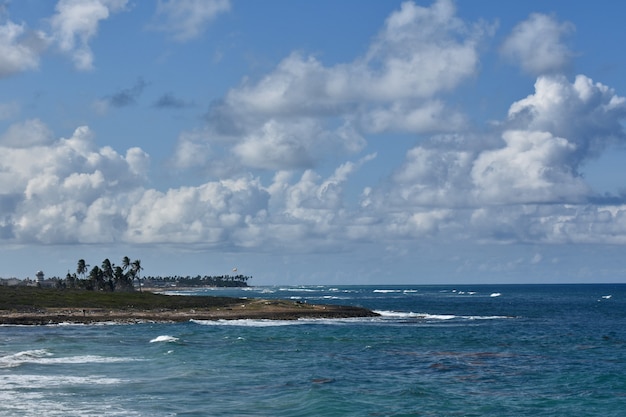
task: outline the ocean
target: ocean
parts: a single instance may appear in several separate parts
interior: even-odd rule
[[[278,321],[254,320],[205,322],[197,321],[173,324],[10,326],[0,326],[0,416],[471,416],[626,416],[626,284],[594,285],[350,286],[255,287],[244,289],[199,289],[192,294],[292,299],[310,303],[332,303],[362,306],[379,312],[381,317],[360,319]]]

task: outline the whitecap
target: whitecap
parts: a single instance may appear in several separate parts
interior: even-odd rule
[[[177,342],[179,339],[175,337],[166,335],[162,335],[150,340],[150,343],[164,342],[168,343],[173,342]]]
[[[490,297],[498,297],[502,295],[502,294],[498,292],[493,292],[495,293],[492,293],[491,292]]]
[[[378,314],[383,317],[390,318],[413,318],[429,320],[451,320],[458,316],[453,315],[429,314],[425,313],[403,312],[393,311],[375,310],[374,312]]]
[[[11,386],[12,390],[21,389],[48,389],[52,387],[65,386],[71,385],[76,386],[80,386],[89,385],[93,386],[100,385],[116,385],[127,381],[119,378],[103,377],[99,375],[87,376],[57,375],[35,375],[13,374],[7,374],[5,375],[0,375],[0,385],[5,386]]]
[[[608,299],[612,298],[612,295],[606,295],[601,297],[604,299]]]
[[[304,318],[293,320],[252,319],[214,320],[202,320],[192,319],[190,322],[201,325],[212,326],[229,326],[252,327],[270,327],[289,326],[312,325],[334,325],[353,324],[356,322],[369,322],[373,320],[373,318]]]
[[[217,320],[198,320],[192,319],[191,322],[202,325],[217,326],[230,326],[253,327],[271,327],[295,325],[299,325],[304,324],[304,321],[298,320],[281,320],[259,319]]]
[[[27,363],[45,365],[70,364],[110,363],[129,362],[137,360],[129,357],[111,357],[92,355],[84,355],[60,357],[54,357],[54,355],[45,349],[39,349],[20,352],[13,354],[0,357],[0,368],[8,368],[20,366]]]
[[[397,290],[381,289],[377,289],[372,291],[375,293],[400,293],[401,291],[402,290]]]
[[[460,316],[449,314],[436,314],[420,313],[408,312],[388,311],[374,310],[384,319],[419,319],[428,321],[429,320],[439,320],[444,321],[456,319],[459,320],[485,320],[508,319],[513,317],[507,316]]]
[[[20,365],[24,363],[35,362],[52,355],[50,352],[45,349],[38,349],[36,350],[30,350],[22,351],[12,354],[7,355],[0,357],[0,368],[4,368],[15,367]]]

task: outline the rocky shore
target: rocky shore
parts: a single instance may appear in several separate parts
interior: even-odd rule
[[[144,308],[118,308],[114,309],[102,308],[37,308],[4,310],[0,309],[0,325],[44,325],[65,323],[84,324],[107,323],[183,322],[193,320],[227,320],[248,319],[293,320],[304,318],[343,318],[374,317],[379,315],[374,312],[360,307],[327,305],[316,305],[278,300],[246,299],[230,305],[206,308],[160,308],[156,309]]]

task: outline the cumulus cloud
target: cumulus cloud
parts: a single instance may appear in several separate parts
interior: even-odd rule
[[[245,80],[239,87],[231,89],[220,102],[212,107],[207,119],[216,133],[229,135],[235,144],[234,153],[244,166],[266,169],[305,169],[313,167],[320,152],[337,151],[348,153],[360,151],[365,145],[363,134],[393,131],[420,133],[460,129],[466,125],[465,116],[447,107],[437,96],[453,89],[476,74],[479,60],[478,51],[481,40],[491,33],[492,28],[485,24],[467,25],[456,17],[454,3],[449,0],[438,0],[430,7],[422,7],[408,1],[390,15],[364,55],[348,62],[326,67],[317,57],[294,52],[282,60],[274,70],[255,81]]]
[[[478,44],[489,28],[484,26],[468,27],[456,17],[453,3],[448,0],[439,0],[429,8],[417,6],[412,2],[403,3],[402,7],[388,18],[366,55],[351,62],[330,67],[326,67],[314,57],[294,53],[281,61],[275,70],[254,84],[246,83],[242,87],[229,91],[225,101],[233,107],[260,114],[285,115],[319,115],[340,111],[352,111],[357,103],[365,102],[380,103],[396,103],[400,100],[429,98],[440,92],[451,90],[476,73],[478,62]]]
[[[168,32],[178,41],[187,41],[197,37],[205,30],[206,26],[220,14],[229,11],[231,6],[230,0],[159,0],[156,12],[156,17],[160,22],[152,26],[158,30]]]
[[[14,148],[27,148],[33,146],[42,145],[48,143],[52,140],[52,133],[44,123],[38,119],[34,119],[11,125],[8,130],[4,134],[0,136],[0,146]]]
[[[0,25],[0,79],[23,71],[38,68],[40,51],[45,47],[42,33],[29,31],[24,24],[17,24],[11,21],[7,21]],[[3,17],[0,16],[0,23]]]
[[[574,25],[568,22],[560,23],[552,17],[542,14],[534,13],[527,20],[517,25],[502,45],[501,52],[506,58],[520,66],[525,71],[533,75],[561,72],[569,66],[573,54],[563,39],[574,31]]]
[[[206,160],[213,154],[208,139],[206,138],[207,132],[199,131],[194,131],[190,132],[184,132],[179,135],[176,148],[170,162],[173,167],[183,168],[185,169],[198,167],[203,165]]]
[[[149,186],[150,158],[141,148],[130,148],[124,152],[96,145],[91,129],[79,126],[70,137],[56,140],[41,119],[32,119],[13,124],[0,137],[0,238],[6,242],[29,243],[87,242],[180,243],[224,248],[279,247],[291,250],[339,249],[347,242],[387,242],[426,239],[545,243],[594,242],[626,243],[626,204],[617,196],[610,205],[598,205],[595,193],[580,174],[585,163],[615,144],[625,143],[626,100],[610,88],[581,74],[572,81],[561,75],[539,75],[531,94],[511,104],[506,119],[492,125],[490,132],[468,133],[466,116],[447,107],[445,95],[476,75],[479,64],[479,44],[493,29],[485,24],[470,25],[457,19],[452,1],[440,0],[425,8],[408,1],[389,16],[364,55],[337,65],[326,65],[317,57],[292,52],[258,80],[245,80],[212,106],[205,127],[180,133],[170,163],[176,168],[208,171],[216,179],[192,185],[158,190]],[[87,1],[77,2],[62,0],[57,7],[57,33],[68,33],[66,53],[86,52],[85,68],[94,60],[88,45],[101,21],[123,8],[126,2]],[[407,151],[403,162],[379,183],[361,183],[360,198],[352,182],[356,174],[376,164],[376,154],[358,155],[367,150],[366,135],[395,131],[420,134],[420,142]],[[505,50],[526,63],[521,40],[542,33],[555,49],[569,29],[539,15],[519,26],[505,45]],[[179,40],[192,39],[210,18],[189,23],[190,33],[174,25],[174,3],[189,12],[201,2],[159,2],[160,13]],[[135,85],[99,100],[102,108],[135,104],[147,84],[140,79]],[[557,60],[538,59],[528,70],[545,73],[563,68],[572,54],[557,48]],[[178,107],[184,103],[171,93],[158,99],[156,107]],[[0,108],[0,116],[14,112]]]
[[[503,133],[504,148],[483,151],[473,163],[471,173],[477,201],[484,203],[534,203],[567,201],[578,202],[589,196],[590,190],[576,171],[576,166],[570,163],[577,147],[565,138],[555,137],[550,132],[534,131],[509,131]]]
[[[470,236],[487,241],[515,241],[553,243],[578,242],[622,242],[626,240],[623,223],[625,205],[599,206],[594,203],[596,194],[579,172],[583,164],[613,144],[626,142],[623,122],[626,118],[626,101],[611,89],[584,76],[577,76],[572,83],[560,75],[538,78],[533,94],[512,104],[508,116],[491,135],[480,138],[473,135],[457,135],[435,136],[408,151],[404,162],[384,186],[368,190],[363,199],[364,207],[379,215],[382,222],[389,223],[387,230],[403,235],[416,215],[432,228],[422,227],[422,233],[445,230],[448,237]],[[390,207],[391,216],[380,215]]]
[[[261,187],[256,179],[243,178],[235,180],[225,180],[207,183],[197,187],[183,187],[162,192],[147,189],[133,204],[128,215],[128,228],[124,238],[128,241],[138,243],[170,242],[203,244],[212,246],[222,243],[233,244],[230,234],[238,228],[245,228],[247,223],[253,222],[256,217],[263,215],[269,196]]]
[[[509,110],[507,123],[513,128],[523,128],[527,130],[547,131],[564,138],[576,145],[577,151],[574,155],[579,163],[590,157],[596,156],[609,145],[625,141],[626,137],[622,123],[626,115],[626,98],[617,95],[614,90],[583,75],[578,75],[572,84],[563,76],[541,76],[535,81],[535,93],[512,104]]]
[[[92,70],[94,58],[89,42],[97,33],[100,22],[109,18],[111,14],[124,10],[127,0],[60,0],[55,7],[56,13],[49,19],[52,31],[51,38],[61,51],[69,55],[72,59],[76,68],[80,70]]]
[[[128,204],[121,195],[135,189],[146,180],[149,156],[139,149],[129,149],[125,155],[120,155],[109,147],[96,148],[93,139],[93,133],[86,127],[77,128],[70,138],[51,141],[48,129],[37,119],[13,126],[3,137],[0,156],[0,193],[7,204],[13,207],[13,211],[5,214],[2,225],[15,241],[53,243],[83,241],[95,238],[82,235],[81,229],[87,227],[91,214],[103,200],[120,198],[124,203],[123,208]],[[112,212],[108,218],[109,233],[112,237],[123,223],[124,211],[107,206]],[[25,137],[30,141],[28,148],[18,139]]]

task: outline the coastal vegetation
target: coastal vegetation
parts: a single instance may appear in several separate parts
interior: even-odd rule
[[[251,277],[240,274],[236,275],[172,276],[154,276],[142,277],[140,272],[144,269],[139,259],[131,261],[129,257],[124,256],[120,265],[116,265],[107,258],[103,260],[101,264],[92,267],[83,259],[78,260],[75,273],[68,272],[64,279],[53,277],[47,281],[58,289],[70,289],[105,292],[132,292],[138,290],[142,293],[143,287],[160,288],[183,287],[247,287],[247,282]],[[37,286],[42,286],[42,282],[38,282]]]
[[[148,292],[128,292],[88,291],[77,289],[44,288],[33,286],[0,286],[0,324],[27,325],[42,325],[60,323],[97,323],[106,322],[125,323],[158,322],[182,322],[191,320],[254,319],[292,320],[305,317],[317,318],[374,317],[376,313],[360,307],[332,305],[317,305],[292,301],[208,296],[167,295]]]
[[[86,291],[78,289],[68,289],[62,290],[54,288],[18,287],[0,286],[0,310],[28,311],[34,309],[66,308],[85,309],[99,308],[124,310],[159,309],[167,310],[178,309],[223,307],[235,303],[242,303],[240,299],[231,297],[183,296],[172,296],[147,292],[130,292],[114,293],[103,291]]]

